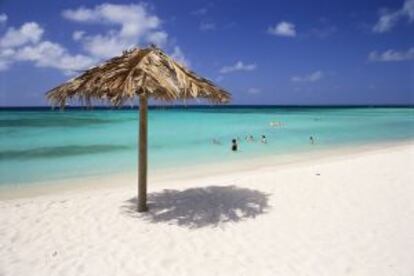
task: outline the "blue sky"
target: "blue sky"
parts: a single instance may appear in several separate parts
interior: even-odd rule
[[[218,1],[178,1],[162,0],[142,2],[136,1],[114,1],[106,2],[93,0],[49,1],[36,1],[36,5],[29,6],[26,0],[2,0],[0,4],[0,106],[45,105],[44,93],[81,70],[119,53],[125,48],[156,43],[166,51],[198,73],[209,78],[232,93],[235,104],[414,104],[414,0],[354,1],[238,1],[234,0]]]

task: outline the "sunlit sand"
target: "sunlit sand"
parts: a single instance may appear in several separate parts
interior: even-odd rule
[[[411,143],[398,146],[377,148],[345,155],[316,158],[311,161],[239,171],[222,172],[214,176],[196,176],[178,179],[160,179],[150,182],[149,213],[141,214],[136,213],[135,182],[112,185],[98,189],[93,184],[90,188],[57,193],[2,200],[0,204],[0,275],[240,275],[412,275],[414,271],[412,259],[414,255],[414,210],[413,161],[414,147]]]

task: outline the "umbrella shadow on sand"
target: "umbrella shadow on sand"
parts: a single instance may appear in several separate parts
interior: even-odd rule
[[[126,201],[122,209],[132,216],[154,223],[166,223],[191,228],[198,228],[210,226],[215,227],[224,223],[237,222],[255,217],[266,212],[269,207],[268,202],[269,195],[259,191],[233,186],[210,186],[181,190],[163,190],[162,192],[152,193],[148,195],[148,203],[149,211],[145,213],[137,213],[137,198],[135,197]]]

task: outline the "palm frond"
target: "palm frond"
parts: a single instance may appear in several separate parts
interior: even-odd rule
[[[82,74],[54,88],[47,93],[47,98],[53,105],[57,105],[62,107],[71,99],[78,100],[88,105],[94,100],[99,100],[108,101],[113,105],[118,106],[140,95],[145,95],[150,98],[166,101],[197,98],[204,98],[211,102],[218,103],[227,103],[230,99],[230,93],[220,88],[208,80],[187,69],[167,55],[161,49],[154,47],[140,49],[136,48],[129,51],[125,51],[121,56],[115,57],[97,66],[87,70]]]

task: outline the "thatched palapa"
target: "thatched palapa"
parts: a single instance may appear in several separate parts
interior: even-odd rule
[[[95,100],[109,102],[115,106],[120,106],[127,101],[134,100],[137,96],[140,102],[139,147],[138,203],[138,211],[147,211],[146,199],[147,189],[147,106],[148,98],[170,102],[176,100],[199,98],[204,98],[213,103],[227,103],[230,99],[230,94],[224,90],[216,86],[210,81],[197,75],[172,59],[157,47],[152,46],[148,48],[125,51],[121,56],[110,59],[102,64],[87,70],[82,74],[51,90],[47,94],[48,100],[55,106],[65,107],[68,100],[73,99],[89,105]]]
[[[92,100],[99,100],[108,101],[115,106],[120,106],[125,102],[143,94],[154,99],[170,102],[170,101],[197,98],[204,98],[214,103],[223,103],[228,102],[231,94],[216,86],[210,81],[199,76],[175,61],[158,48],[152,46],[144,49],[133,49],[129,51],[125,51],[123,55],[110,59],[102,64],[85,71],[83,74],[51,90],[47,94],[47,98],[52,104],[64,107],[66,103],[69,99],[76,99],[90,106]]]

